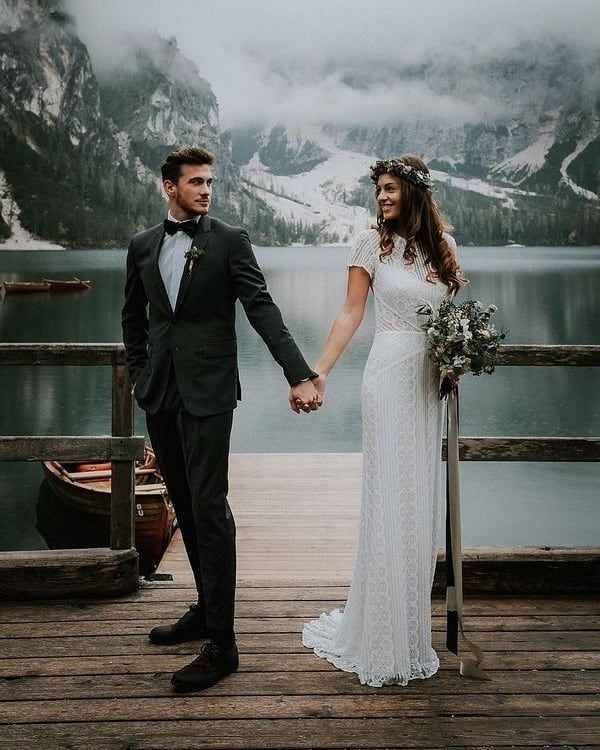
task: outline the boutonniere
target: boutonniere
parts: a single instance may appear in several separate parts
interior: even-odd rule
[[[195,260],[199,258],[204,254],[204,250],[192,245],[192,247],[187,251],[186,251],[184,256],[188,264],[188,273],[191,273]]]

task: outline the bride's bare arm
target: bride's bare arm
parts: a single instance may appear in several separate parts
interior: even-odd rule
[[[343,305],[333,323],[326,343],[314,367],[315,371],[326,377],[329,373],[350,342],[363,319],[366,301],[368,294],[371,280],[367,271],[361,267],[353,266],[349,268],[346,297]]]
[[[362,321],[371,281],[369,274],[364,268],[357,266],[350,266],[348,274],[346,297],[343,305],[333,323],[325,345],[313,369],[319,374],[319,378],[313,379],[312,383],[321,397],[323,396],[327,376],[351,340]],[[296,412],[314,410],[317,404],[303,406],[300,401],[290,398],[291,409]]]

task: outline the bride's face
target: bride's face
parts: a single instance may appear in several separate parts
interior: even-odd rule
[[[399,179],[387,173],[380,176],[376,188],[376,199],[379,204],[384,220],[393,220],[398,219],[400,215],[401,195],[401,185]]]

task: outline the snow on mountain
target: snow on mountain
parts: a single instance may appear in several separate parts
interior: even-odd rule
[[[446,173],[438,170],[430,170],[434,180],[462,190],[477,193],[484,196],[500,200],[503,206],[513,209],[516,209],[515,197],[520,196],[535,196],[534,192],[508,187],[497,185],[485,180],[478,178],[465,178],[452,175]]]
[[[0,170],[0,215],[5,224],[11,229],[11,235],[9,239],[2,243],[2,249],[35,250],[58,250],[63,249],[63,247],[50,241],[38,238],[24,228],[21,223],[20,218],[21,209],[15,200],[3,170]]]
[[[248,186],[278,214],[286,219],[311,225],[322,224],[328,233],[335,233],[342,244],[347,244],[356,233],[370,226],[374,218],[365,208],[347,203],[348,194],[356,189],[359,178],[368,173],[368,167],[373,161],[373,157],[364,153],[349,151],[336,146],[333,139],[320,132],[318,136],[319,147],[329,155],[311,170],[291,175],[276,174],[263,163],[257,152],[241,169],[242,176]],[[317,135],[311,132],[311,137],[314,141]]]
[[[334,138],[312,127],[306,135],[329,156],[312,169],[299,174],[288,175],[277,174],[263,163],[257,151],[241,169],[242,176],[249,187],[279,215],[290,221],[301,221],[307,224],[323,224],[324,229],[338,236],[340,243],[347,244],[357,233],[370,226],[375,220],[375,202],[371,212],[361,206],[352,204],[351,196],[358,187],[360,178],[369,174],[369,167],[375,159],[371,154],[347,150],[336,145]],[[433,180],[458,189],[479,194],[499,201],[507,208],[515,209],[515,198],[535,195],[535,193],[514,187],[496,184],[488,180],[458,176],[438,169],[431,169]],[[455,165],[453,159],[447,158],[449,169],[453,169]],[[294,138],[297,142],[299,137],[295,132]]]
[[[491,168],[489,174],[491,178],[502,180],[517,185],[521,183],[544,166],[546,157],[556,138],[557,112],[554,117],[550,118],[540,129],[540,134],[537,140],[522,150]]]
[[[574,151],[567,156],[562,162],[560,167],[561,181],[566,185],[576,194],[586,199],[598,202],[600,198],[597,194],[577,184],[568,174],[568,167],[587,147],[594,139],[594,134],[580,140]]]

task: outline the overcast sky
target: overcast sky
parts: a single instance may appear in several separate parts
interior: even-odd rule
[[[550,42],[558,40],[577,47],[585,54],[598,54],[598,29],[600,25],[600,0],[363,0],[169,0],[65,0],[99,73],[107,70],[123,53],[123,39],[156,31],[163,37],[175,37],[182,52],[197,64],[200,74],[210,82],[219,101],[222,125],[228,127],[263,120],[292,122],[302,120],[310,111],[315,121],[350,121],[367,123],[396,111],[401,100],[404,108],[420,117],[440,116],[454,123],[492,114],[497,103],[483,89],[468,95],[439,96],[421,84],[403,83],[392,73],[401,66],[434,60],[441,69],[446,58],[458,58],[469,64],[511,53],[525,41]],[[347,76],[365,76],[362,87],[348,86]]]

